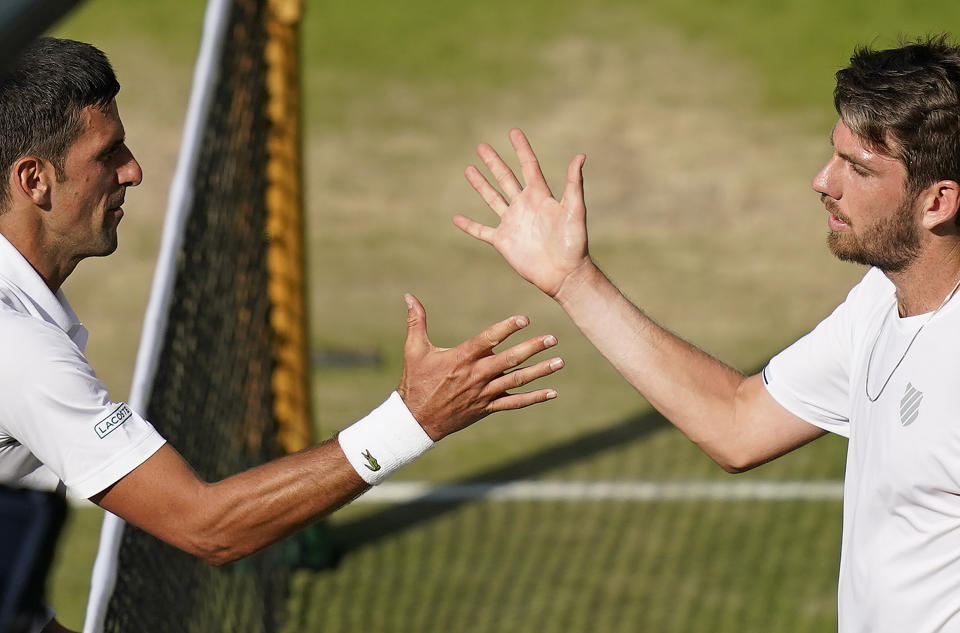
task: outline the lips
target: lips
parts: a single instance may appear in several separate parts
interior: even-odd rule
[[[826,197],[822,195],[822,201],[825,208],[829,212],[828,223],[831,230],[836,231],[842,230],[848,228],[851,224],[839,210],[834,200]]]
[[[849,224],[840,219],[837,215],[831,213],[828,217],[828,224],[829,228],[833,231],[839,231],[844,230],[849,227]]]

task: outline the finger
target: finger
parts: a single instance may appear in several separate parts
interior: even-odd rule
[[[462,215],[458,214],[453,217],[453,223],[460,229],[466,233],[477,239],[487,243],[492,244],[494,238],[495,228],[484,225]]]
[[[554,358],[549,360],[543,361],[532,366],[516,370],[506,374],[490,382],[488,388],[494,393],[503,393],[511,389],[515,389],[523,386],[535,380],[551,374],[563,368],[565,362],[560,358]]]
[[[529,324],[529,319],[525,316],[520,315],[511,317],[489,327],[457,347],[468,357],[475,358],[491,355],[493,349],[511,335]]]
[[[510,133],[510,138],[519,160],[525,185],[528,187],[536,185],[545,187],[549,191],[538,161],[528,140],[522,131],[517,128],[513,128]]]
[[[487,180],[476,167],[471,165],[465,169],[465,177],[471,185],[495,213],[501,215],[507,210],[508,205],[504,199],[500,194]]]
[[[558,394],[556,390],[552,388],[546,388],[527,393],[517,394],[508,394],[494,400],[485,408],[488,413],[492,413],[500,411],[520,409],[556,398]]]
[[[527,340],[500,352],[484,360],[480,368],[490,375],[497,375],[521,365],[534,355],[557,344],[557,339],[552,335],[544,335]]]
[[[477,153],[497,181],[508,200],[511,200],[522,192],[522,187],[513,172],[506,164],[495,150],[490,145],[483,143],[477,147]]]
[[[585,209],[582,170],[586,157],[584,154],[577,154],[568,166],[562,203],[567,207],[571,205],[578,209]]]
[[[426,325],[426,316],[424,307],[414,295],[407,293],[404,298],[408,308],[407,317],[407,331],[405,343],[405,352],[414,352],[429,348],[430,344],[427,334]]]

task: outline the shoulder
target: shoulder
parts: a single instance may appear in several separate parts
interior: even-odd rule
[[[890,294],[895,293],[895,287],[892,281],[878,268],[872,267],[866,273],[856,287],[862,287],[867,292]]]
[[[10,372],[27,373],[34,369],[50,370],[50,364],[86,364],[86,359],[67,334],[57,327],[38,318],[18,311],[0,301],[0,347],[4,352],[0,357],[0,375],[9,376]]]
[[[30,314],[22,311],[4,301],[4,297],[0,293],[0,337],[0,341],[14,345],[38,345],[51,344],[58,345],[71,342],[66,333],[56,326]]]
[[[868,296],[874,296],[878,295],[887,296],[893,296],[895,293],[895,287],[893,283],[882,271],[877,268],[870,268],[861,280],[851,291],[851,293],[856,292],[861,295]]]
[[[896,289],[894,285],[883,272],[876,268],[870,268],[863,277],[849,292],[844,302],[848,310],[861,311],[859,310],[871,311],[880,306],[889,305],[890,301],[895,301]]]
[[[27,312],[22,291],[14,284],[10,282],[0,273],[0,308],[16,312],[23,313]]]

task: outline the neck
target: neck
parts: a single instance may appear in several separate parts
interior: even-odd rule
[[[957,290],[957,286],[960,281],[960,243],[939,253],[926,252],[904,270],[896,272],[885,272],[886,276],[895,284],[900,317],[906,317],[938,310]]]
[[[71,274],[78,261],[59,261],[57,248],[45,240],[43,228],[39,221],[33,222],[23,219],[24,215],[19,216],[18,221],[14,221],[12,212],[8,211],[0,216],[0,232],[21,254],[34,269],[52,292],[56,293],[65,280]]]

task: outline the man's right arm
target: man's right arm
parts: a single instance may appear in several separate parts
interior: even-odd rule
[[[562,198],[558,202],[549,190],[529,142],[520,130],[512,130],[510,135],[525,180],[523,186],[490,145],[480,145],[478,153],[499,184],[502,196],[475,167],[467,168],[466,178],[500,219],[498,227],[490,227],[458,215],[454,224],[469,234],[494,246],[519,274],[555,299],[594,345],[651,404],[726,470],[735,472],[752,468],[823,435],[824,431],[788,412],[767,392],[760,375],[747,377],[657,325],[621,294],[590,258],[587,246],[586,216],[582,177],[583,155],[577,155],[569,165]]]
[[[348,460],[338,438],[212,483],[203,482],[169,443],[112,486],[91,498],[95,503],[169,543],[215,564],[223,564],[250,554],[331,513],[370,487]],[[427,338],[425,313],[418,300],[408,295],[408,333],[404,353],[404,371],[397,391],[406,409],[430,439],[434,442],[494,412],[521,408],[555,398],[556,390],[545,388],[521,394],[507,392],[561,369],[563,360],[555,358],[518,368],[531,357],[557,343],[553,335],[538,336],[496,353],[493,349],[529,323],[526,317],[514,316],[492,326],[453,349],[435,348]]]
[[[630,302],[591,261],[567,278],[555,298],[585,335],[611,363],[650,403],[723,468],[731,472],[739,472],[764,463],[825,434],[823,430],[804,421],[783,408],[767,391],[761,375],[746,376],[661,327]]]

